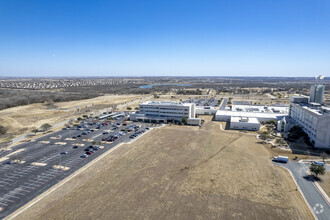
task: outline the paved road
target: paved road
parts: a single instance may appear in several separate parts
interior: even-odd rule
[[[26,149],[14,155],[20,156],[24,162],[23,164],[6,164],[6,161],[0,164],[0,219],[10,214],[68,176],[113,147],[120,143],[130,141],[129,137],[131,133],[122,136],[116,141],[103,144],[104,148],[98,150],[92,155],[86,158],[81,158],[85,148],[91,145],[91,139],[97,142],[104,138],[117,133],[122,129],[128,127],[130,124],[126,126],[120,126],[118,130],[112,131],[112,125],[102,127],[96,130],[97,125],[89,125],[88,129],[94,129],[95,131],[76,139],[71,139],[72,137],[82,133],[86,128],[83,130],[72,129],[66,130],[61,130],[47,135],[37,139],[33,142],[26,143],[15,146],[13,150],[6,152],[1,152],[0,158],[20,149]],[[65,171],[52,168],[59,163],[71,169]],[[140,124],[139,130],[143,130],[152,125],[145,123]],[[72,147],[79,144],[85,144],[77,148]],[[125,119],[120,119],[115,123],[119,123]],[[63,151],[69,152],[67,154],[61,155]],[[109,130],[109,134],[102,133]],[[66,143],[62,146],[59,142]],[[38,163],[39,165],[35,165],[31,163]],[[59,137],[61,139],[54,139]]]
[[[273,164],[279,165],[285,167],[291,171],[295,179],[306,199],[310,206],[313,210],[316,216],[319,220],[329,220],[330,218],[330,205],[322,195],[320,191],[318,189],[313,180],[313,179],[306,175],[306,171],[307,172],[309,168],[309,164],[302,163],[298,162],[289,162],[286,164],[279,163],[275,163]],[[327,167],[327,170],[329,170],[329,167]]]
[[[220,107],[219,108],[219,110],[225,110],[226,104],[227,106],[228,98],[223,98],[223,102],[222,100]]]

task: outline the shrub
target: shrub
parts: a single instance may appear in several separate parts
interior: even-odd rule
[[[1,125],[0,126],[0,134],[3,135],[7,133],[7,128]]]

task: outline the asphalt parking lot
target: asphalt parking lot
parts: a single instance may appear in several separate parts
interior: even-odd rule
[[[153,125],[149,123],[135,123],[129,122],[124,126],[122,122],[127,118],[121,118],[112,123],[101,127],[97,124],[101,121],[89,119],[84,122],[86,123],[81,123],[82,127],[78,130],[74,127],[48,134],[31,142],[21,144],[12,148],[12,150],[1,152],[0,157],[2,158],[11,153],[16,152],[6,160],[0,163],[0,219],[10,214],[28,202],[85,165],[113,147],[120,143],[133,140],[137,137],[130,137],[134,134],[140,132],[140,135],[145,132],[147,127],[151,128]],[[107,141],[99,143],[102,139],[117,135],[117,139],[112,142]],[[87,148],[90,154],[85,158],[80,157],[87,154]],[[10,164],[14,157],[19,159]],[[133,131],[124,134],[129,129]],[[134,128],[133,125],[140,126]],[[87,134],[82,135],[83,131]]]

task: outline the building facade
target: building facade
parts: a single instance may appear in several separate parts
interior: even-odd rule
[[[187,123],[200,124],[200,119],[195,117],[195,103],[178,103],[174,102],[156,101],[147,101],[139,105],[139,111],[135,113],[130,115],[130,119],[134,121],[145,121],[165,123],[172,121],[172,122],[181,121],[185,118],[187,119]]]
[[[230,122],[230,129],[245,130],[256,131],[260,130],[260,124],[257,118],[239,117],[231,117]]]
[[[301,127],[308,136],[312,144],[317,148],[330,148],[330,109],[317,103],[309,102],[311,103],[301,102],[290,102],[290,111],[289,116],[295,123]]]

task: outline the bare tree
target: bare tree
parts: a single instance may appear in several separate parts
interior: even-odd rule
[[[324,163],[325,161],[328,157],[328,154],[325,152],[324,151],[321,155],[321,157],[323,161]]]

